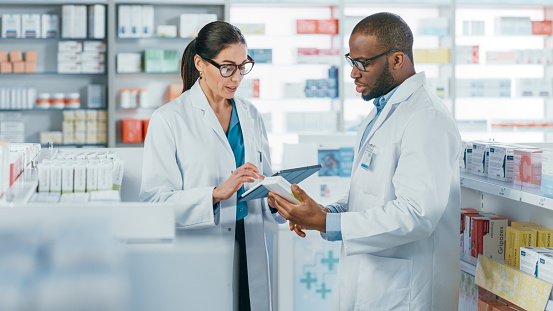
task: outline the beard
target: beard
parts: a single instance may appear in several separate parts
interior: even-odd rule
[[[377,98],[387,93],[392,90],[396,83],[389,70],[389,63],[386,58],[386,63],[380,75],[376,80],[376,84],[372,90],[366,95],[362,95],[362,99],[365,101],[369,101],[372,99]]]

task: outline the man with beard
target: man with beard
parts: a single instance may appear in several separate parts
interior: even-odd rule
[[[319,230],[329,241],[342,241],[337,283],[333,299],[333,311],[364,310],[456,310],[460,275],[459,242],[460,183],[458,163],[461,147],[459,132],[449,111],[428,87],[424,72],[416,73],[413,62],[413,34],[401,17],[390,13],[378,13],[367,17],[356,25],[349,40],[350,52],[345,57],[352,67],[351,76],[355,81],[356,89],[366,101],[373,100],[374,107],[360,127],[354,147],[356,151],[349,190],[343,199],[325,207],[320,206],[295,184],[292,189],[302,200],[301,205],[293,205],[273,193],[268,194],[271,205],[276,207],[281,215],[290,221],[290,228],[303,238],[305,229]]]

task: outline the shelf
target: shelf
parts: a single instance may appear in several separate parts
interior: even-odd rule
[[[29,200],[32,195],[36,191],[38,184],[38,170],[28,167],[18,178],[9,189],[6,195],[2,197],[2,200],[0,200],[0,205],[4,204],[19,203],[25,203]]]
[[[106,73],[68,73],[48,72],[39,72],[35,73],[6,73],[0,74],[0,77],[5,76],[30,76],[37,75],[35,76],[50,75],[71,76],[75,76],[82,75],[80,76],[99,75],[106,75]]]
[[[49,41],[105,41],[108,39],[104,38],[70,38],[54,37],[50,37],[48,38],[0,38],[0,40],[6,40],[10,41],[10,40],[14,41],[23,40],[28,40]]]
[[[146,40],[150,40],[154,41],[159,40],[166,40],[185,41],[191,41],[195,38],[191,38],[171,37],[150,37],[132,38],[128,38],[116,37],[116,40],[119,41],[129,41]]]
[[[103,144],[54,144],[54,148],[73,147],[81,148],[92,147],[107,147],[107,143]]]
[[[125,108],[118,107],[117,106],[116,111],[128,111],[145,110],[154,110],[159,108],[162,106],[156,106],[154,107],[143,107]]]
[[[107,108],[95,108],[82,107],[78,108],[67,108],[59,109],[55,108],[43,109],[38,108],[28,109],[0,109],[0,112],[42,112],[57,111],[57,112],[62,111],[66,111],[87,110],[107,110]]]
[[[203,1],[199,0],[161,0],[153,2],[148,0],[115,0],[114,2],[117,4],[144,4],[167,5],[224,5],[226,1],[222,0],[207,0]]]
[[[116,75],[130,76],[135,75],[180,75],[180,72],[173,72],[163,73],[145,72],[133,72],[125,73],[127,72],[119,73],[121,72],[116,72]]]
[[[542,195],[539,189],[534,190],[522,189],[515,187],[513,183],[499,181],[467,173],[461,173],[460,184],[463,187],[506,198],[541,207],[549,210],[553,210],[553,199]]]
[[[477,258],[475,258],[466,254],[461,252],[460,257],[460,262],[461,270],[471,275],[475,276],[476,272]]]
[[[122,147],[144,147],[144,143],[143,142],[139,143],[129,143],[117,142],[117,146],[115,146],[119,148]]]

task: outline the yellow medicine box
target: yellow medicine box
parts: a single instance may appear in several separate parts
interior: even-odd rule
[[[533,229],[525,227],[512,227],[507,227],[506,236],[506,243],[505,264],[513,267],[519,270],[520,264],[520,247],[531,246],[536,246],[537,231]]]
[[[552,229],[539,225],[529,222],[511,222],[511,227],[525,227],[533,229],[537,231],[537,235],[536,246],[539,247],[553,247],[553,229]]]

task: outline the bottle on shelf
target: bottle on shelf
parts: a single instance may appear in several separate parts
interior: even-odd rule
[[[52,102],[50,93],[40,93],[36,101],[36,107],[42,109],[50,109],[52,105]]]

